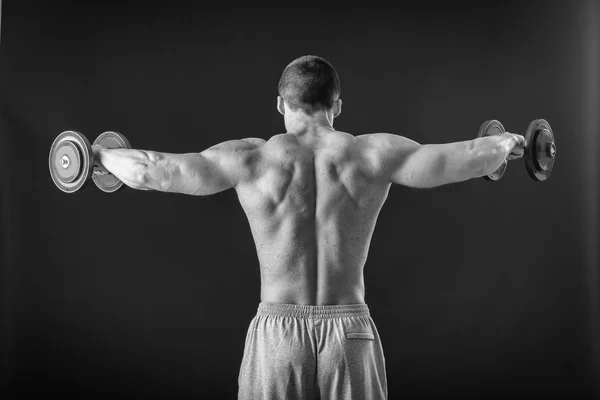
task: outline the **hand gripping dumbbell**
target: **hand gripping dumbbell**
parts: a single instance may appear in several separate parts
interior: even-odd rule
[[[530,123],[525,135],[525,145],[523,157],[527,171],[531,178],[540,182],[545,181],[550,175],[555,162],[556,150],[556,146],[553,132],[548,122],[543,119],[536,119]],[[481,137],[504,134],[505,130],[502,124],[496,120],[488,120],[483,123],[479,130],[478,137]],[[487,180],[494,181],[499,180],[503,175],[507,166],[507,160],[505,160],[498,169],[491,174],[483,177]]]
[[[65,131],[58,135],[52,144],[49,157],[49,167],[52,180],[59,189],[66,193],[73,193],[83,188],[91,177],[98,188],[107,193],[112,193],[122,188],[123,184],[117,177],[105,170],[103,166],[95,158],[89,140],[82,134],[76,131]],[[117,132],[108,131],[99,135],[93,144],[108,148],[131,148],[130,144],[124,135]],[[100,169],[99,173],[94,173],[94,167]]]

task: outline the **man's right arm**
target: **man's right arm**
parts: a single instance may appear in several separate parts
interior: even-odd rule
[[[395,183],[417,188],[430,188],[447,184],[464,181],[493,173],[514,150],[523,148],[524,140],[523,136],[507,133],[502,135],[490,136],[456,143],[423,145],[404,137],[392,134],[380,133],[360,136],[356,138],[364,144],[365,156],[372,172],[375,177],[386,180],[390,183]]]

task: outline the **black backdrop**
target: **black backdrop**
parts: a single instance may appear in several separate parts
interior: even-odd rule
[[[92,139],[105,130],[122,131],[137,148],[171,152],[200,151],[223,140],[253,136],[266,138],[285,129],[275,108],[276,84],[286,63],[303,54],[319,54],[333,63],[341,76],[344,110],[335,127],[354,133],[392,132],[426,143],[458,141],[474,137],[482,120],[498,118],[509,131],[523,132],[532,118],[547,118],[557,135],[558,159],[551,180],[539,185],[528,178],[522,160],[511,162],[503,180],[492,184],[481,179],[421,192],[394,185],[378,222],[366,268],[367,300],[384,343],[391,399],[457,395],[477,397],[520,393],[569,394],[592,398],[597,357],[598,223],[598,2],[499,2],[384,6],[371,2],[359,6],[310,3],[276,7],[253,4],[165,2],[98,2],[16,0],[4,2],[0,54],[0,172],[1,182],[3,390],[12,398],[36,394],[75,395],[82,398],[128,395],[171,398],[235,398],[245,333],[259,301],[259,267],[248,224],[232,190],[203,199],[127,189],[109,196],[90,185],[78,194],[65,195],[52,185],[47,164],[49,146],[57,134],[68,129],[79,130]]]

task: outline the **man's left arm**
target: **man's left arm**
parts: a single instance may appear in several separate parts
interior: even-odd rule
[[[257,138],[250,138],[241,140],[231,140],[218,144],[198,153],[175,154],[152,151],[129,149],[107,149],[95,146],[93,149],[95,156],[106,169],[117,177],[126,185],[134,189],[143,190],[154,190],[166,192],[205,196],[223,191],[235,187],[241,182],[248,180],[255,174],[260,156],[260,150],[265,141]]]

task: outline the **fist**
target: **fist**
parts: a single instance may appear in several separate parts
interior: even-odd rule
[[[96,160],[93,165],[93,173],[97,175],[105,175],[109,173],[106,169],[100,162]]]
[[[507,160],[512,160],[517,159],[523,157],[525,148],[525,144],[526,144],[524,136],[516,134],[511,133],[513,140],[514,144],[512,149],[507,158]]]
[[[93,173],[99,175],[105,175],[109,173],[100,161],[100,151],[105,147],[103,147],[99,145],[93,145],[92,147],[92,151],[94,155]]]

